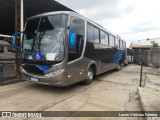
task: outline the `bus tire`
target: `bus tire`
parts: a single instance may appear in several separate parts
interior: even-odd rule
[[[87,70],[87,80],[86,78],[84,82],[83,80],[83,84],[86,85],[90,85],[92,83],[94,76],[94,72],[92,67],[88,67],[90,68]]]
[[[116,69],[118,72],[121,68],[121,65],[122,64],[118,63],[118,67]]]

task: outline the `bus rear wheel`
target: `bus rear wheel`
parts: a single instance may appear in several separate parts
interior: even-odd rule
[[[85,85],[90,85],[92,83],[94,76],[94,72],[92,67],[90,67],[87,72],[87,79],[84,79],[86,80],[82,83]]]
[[[118,66],[116,70],[119,71],[121,68],[121,63],[118,63]]]

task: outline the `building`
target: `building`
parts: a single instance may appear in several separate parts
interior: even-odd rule
[[[132,48],[135,52],[138,51],[144,51],[148,50],[153,47],[153,43],[158,43],[159,47],[160,45],[160,37],[158,38],[148,39],[144,39],[136,41],[131,43],[130,48]]]

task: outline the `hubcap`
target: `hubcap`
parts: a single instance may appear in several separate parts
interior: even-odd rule
[[[92,80],[93,78],[93,73],[92,72],[88,72],[88,76],[89,80]]]
[[[121,66],[119,64],[118,66],[118,70],[119,70]]]

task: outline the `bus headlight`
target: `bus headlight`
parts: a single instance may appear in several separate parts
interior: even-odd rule
[[[66,70],[63,69],[59,69],[59,70],[45,74],[46,78],[47,77],[57,76],[61,74]]]
[[[21,67],[20,66],[20,70],[22,73],[26,73],[26,71]]]

